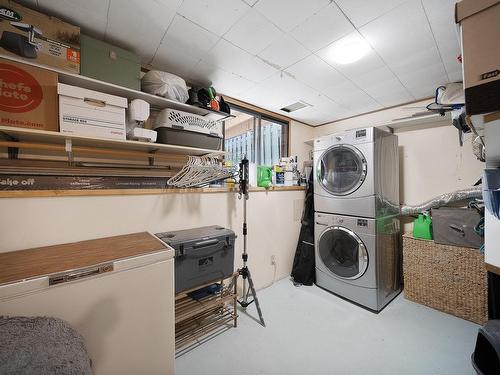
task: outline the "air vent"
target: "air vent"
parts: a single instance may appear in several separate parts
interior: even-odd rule
[[[300,101],[299,102],[293,103],[287,106],[279,109],[288,113],[293,112],[306,107],[310,106],[310,104]]]

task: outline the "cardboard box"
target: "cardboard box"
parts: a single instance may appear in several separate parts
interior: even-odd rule
[[[125,111],[128,104],[126,98],[107,94],[74,86],[63,84],[58,84],[59,104],[59,124],[60,132],[65,133],[103,138],[121,139],[126,140],[126,132]]]
[[[41,130],[58,131],[58,124],[57,86],[58,78],[57,73],[28,65],[9,61],[10,60],[0,59],[0,125],[9,126],[31,128]]]
[[[8,0],[0,0],[0,55],[17,58],[79,74],[80,70],[80,28],[64,22],[54,17],[48,16]]]
[[[462,52],[466,108],[467,114],[472,115],[500,110],[500,48],[498,48],[500,37],[500,0],[463,0],[455,5],[455,21],[460,24],[462,44]]]

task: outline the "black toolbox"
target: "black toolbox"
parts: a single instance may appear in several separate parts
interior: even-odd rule
[[[212,281],[217,281],[232,275],[234,271],[234,245],[236,236],[233,231],[220,226],[208,226],[196,228],[169,232],[157,233],[156,236],[169,245],[175,250],[175,293],[179,293],[197,286],[200,286]]]

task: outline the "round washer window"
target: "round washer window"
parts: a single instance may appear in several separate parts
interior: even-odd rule
[[[366,162],[361,152],[357,149],[353,147],[344,145],[338,145],[330,148],[323,154],[319,162],[318,169],[318,179],[320,183],[326,190],[335,195],[346,195],[351,193],[358,189],[362,184],[366,176],[367,167]]]
[[[368,263],[368,256],[364,245],[357,235],[345,228],[341,227],[333,227],[324,231],[319,240],[319,256],[326,267],[335,275],[341,278],[354,279],[361,277],[366,270]]]

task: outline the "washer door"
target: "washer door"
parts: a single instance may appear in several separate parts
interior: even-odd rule
[[[317,179],[323,188],[333,195],[340,196],[351,194],[359,188],[363,183],[366,177],[367,169],[367,163],[362,153],[355,147],[347,145],[335,145],[324,152],[319,160],[316,171],[317,175]]]
[[[343,279],[349,279],[351,280],[360,278],[365,272],[368,266],[368,254],[365,245],[355,233],[346,228],[339,226],[334,226],[325,230],[320,236],[318,241],[319,257],[327,268],[336,276]]]

